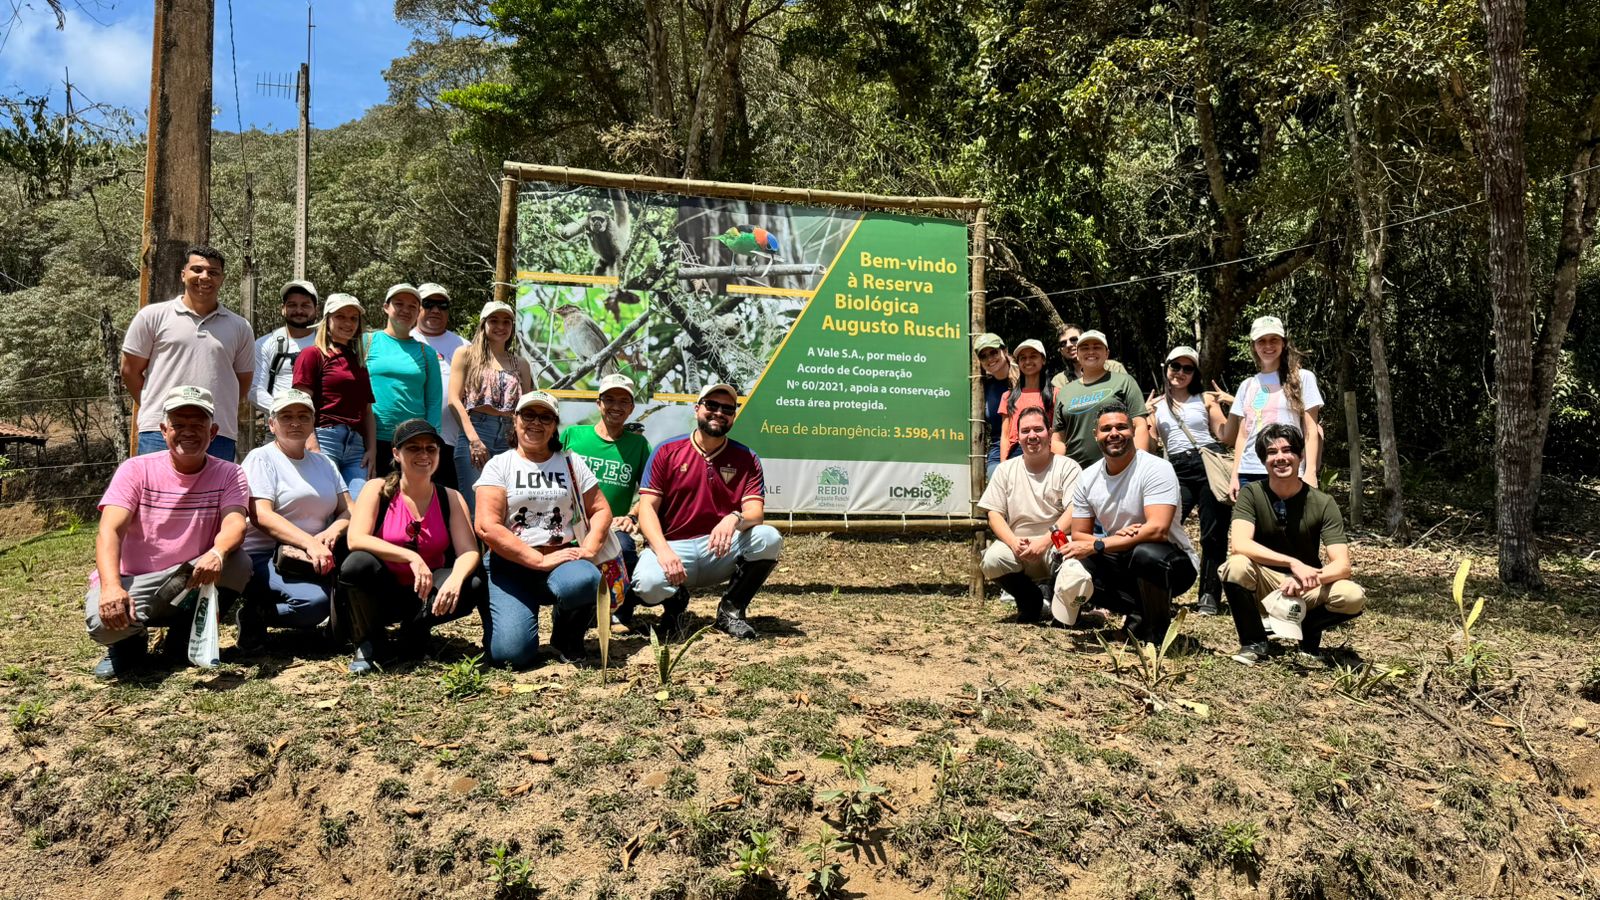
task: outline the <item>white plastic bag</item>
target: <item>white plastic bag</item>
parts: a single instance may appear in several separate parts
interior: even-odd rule
[[[214,668],[220,665],[218,606],[218,592],[215,584],[208,584],[198,590],[195,613],[192,622],[187,658],[195,665],[204,668]]]

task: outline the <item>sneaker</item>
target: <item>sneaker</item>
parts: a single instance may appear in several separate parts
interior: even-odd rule
[[[1218,615],[1219,611],[1219,604],[1216,596],[1210,593],[1200,594],[1197,603],[1195,613],[1198,616],[1202,616],[1209,617]]]
[[[1237,652],[1230,658],[1242,664],[1252,666],[1264,661],[1269,657],[1269,643],[1261,643],[1241,645]]]
[[[236,641],[236,650],[241,653],[250,654],[258,652],[265,646],[267,635],[267,626],[260,605],[249,600],[241,600],[236,615],[238,634]]]
[[[368,641],[362,643],[358,646],[352,659],[348,666],[349,674],[358,676],[369,674],[374,671],[374,649],[372,643]]]
[[[138,634],[107,646],[105,655],[92,669],[93,678],[103,681],[130,676],[147,658],[148,652],[145,635]]]
[[[1299,650],[1295,656],[1295,662],[1300,668],[1315,671],[1321,671],[1329,668],[1329,663],[1323,653],[1303,650]]]
[[[1270,621],[1272,633],[1278,637],[1299,640],[1303,637],[1302,626],[1306,613],[1304,602],[1298,597],[1287,597],[1278,591],[1274,591],[1262,600],[1262,604]]]

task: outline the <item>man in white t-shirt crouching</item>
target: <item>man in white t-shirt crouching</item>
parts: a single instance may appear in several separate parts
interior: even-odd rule
[[[1082,471],[1076,461],[1050,453],[1050,431],[1043,407],[1031,406],[1017,413],[1018,437],[1024,453],[998,465],[978,504],[987,514],[989,525],[996,538],[986,550],[980,568],[985,579],[998,582],[1015,599],[1020,623],[1037,623],[1045,618],[1046,604],[1037,582],[1050,577],[1051,526],[1059,527],[1064,533],[1071,527],[1068,504]]]
[[[1198,560],[1187,536],[1174,519],[1181,500],[1180,485],[1170,462],[1134,447],[1134,427],[1128,408],[1117,401],[1099,407],[1094,435],[1103,458],[1087,468],[1077,482],[1071,505],[1072,540],[1061,554],[1065,558],[1058,577],[1052,611],[1056,618],[1071,625],[1083,601],[1094,596],[1099,606],[1126,614],[1125,628],[1139,641],[1158,642],[1165,636],[1171,617],[1171,599],[1187,590],[1196,580]]]

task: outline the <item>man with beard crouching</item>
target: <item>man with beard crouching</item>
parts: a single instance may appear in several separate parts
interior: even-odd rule
[[[977,505],[987,513],[987,521],[996,538],[985,551],[980,568],[985,579],[998,582],[1016,601],[1019,623],[1037,623],[1049,613],[1037,582],[1051,576],[1051,529],[1053,525],[1068,533],[1071,528],[1070,500],[1082,471],[1073,459],[1052,454],[1046,413],[1042,407],[1030,406],[1017,413],[1017,428],[1023,455],[1000,462]]]
[[[635,591],[643,604],[663,607],[659,628],[668,639],[685,635],[690,589],[729,583],[717,609],[715,627],[733,637],[748,639],[758,635],[744,617],[749,603],[777,563],[783,538],[773,527],[764,525],[764,480],[759,458],[747,447],[726,437],[738,412],[736,390],[729,384],[713,384],[700,391],[695,409],[696,431],[658,444],[647,460],[640,495],[638,526],[648,544],[634,571]]]
[[[1185,532],[1173,521],[1181,500],[1180,485],[1170,462],[1134,447],[1134,423],[1125,404],[1113,401],[1099,407],[1094,433],[1102,458],[1087,468],[1077,483],[1072,504],[1072,540],[1062,552],[1065,561],[1056,583],[1056,607],[1067,613],[1063,621],[1075,619],[1077,606],[1092,595],[1102,607],[1127,614],[1126,627],[1136,639],[1146,642],[1161,641],[1169,627],[1172,598],[1188,589],[1196,580],[1198,559]],[[1074,560],[1081,561],[1081,574],[1073,584]]]

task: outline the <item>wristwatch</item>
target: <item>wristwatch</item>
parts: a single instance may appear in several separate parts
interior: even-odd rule
[[[1104,554],[1105,546],[1103,539],[1096,539],[1093,543],[1093,549],[1096,554]]]

